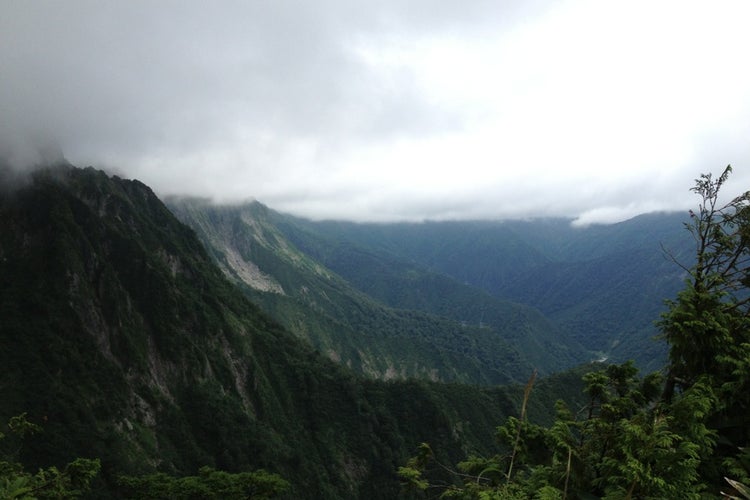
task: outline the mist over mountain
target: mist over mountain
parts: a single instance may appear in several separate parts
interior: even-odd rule
[[[750,3],[551,1],[456,2],[323,0],[316,2],[121,2],[5,0],[0,12],[0,498],[205,498],[372,499],[457,497],[580,498],[701,498],[718,493],[725,480],[750,485],[750,193],[750,66],[742,62],[750,45]],[[277,484],[270,493],[256,489],[254,473]]]
[[[529,410],[534,419],[551,420],[554,399],[561,397],[580,405],[580,366],[597,357],[634,358],[643,366],[659,368],[664,352],[649,337],[659,305],[682,278],[674,263],[663,257],[662,245],[678,260],[686,249],[677,215],[652,214],[617,225],[573,229],[566,220],[371,225],[307,221],[276,212],[258,203],[222,207],[190,199],[169,200],[168,209],[144,183],[64,164],[30,171],[0,192],[0,362],[5,368],[0,419],[23,413],[45,426],[45,433],[26,439],[20,459],[30,468],[65,463],[78,456],[102,458],[102,473],[94,490],[110,495],[118,490],[117,476],[160,471],[177,475],[195,474],[202,465],[235,472],[263,468],[290,480],[292,498],[394,498],[400,489],[394,472],[423,441],[440,442],[439,456],[452,463],[472,453],[495,454],[493,435],[498,422],[518,411],[522,383],[534,369],[554,375],[542,382]]]
[[[2,420],[26,412],[30,420],[43,424],[45,432],[26,440],[20,458],[29,468],[66,463],[78,456],[102,458],[102,474],[95,489],[105,496],[113,495],[119,474],[139,474],[160,471],[178,475],[193,474],[203,465],[234,471],[263,468],[280,474],[292,483],[292,498],[394,498],[399,490],[394,471],[422,441],[438,438],[447,442],[441,452],[448,459],[460,458],[470,449],[487,451],[497,420],[515,407],[503,390],[410,381],[386,383],[355,377],[349,370],[316,353],[309,344],[290,333],[251,303],[219,270],[191,229],[179,223],[147,186],[96,171],[65,166],[35,171],[30,184],[0,197],[0,360],[5,372],[0,390]]]
[[[58,142],[68,159],[78,165],[94,165],[145,182],[161,195],[187,194],[234,202],[252,196],[281,211],[307,217],[371,221],[461,220],[543,216],[574,217],[584,223],[622,220],[646,211],[689,208],[693,197],[685,188],[700,171],[750,163],[746,142],[750,113],[750,72],[741,62],[750,37],[745,27],[749,7],[742,1],[726,1],[712,7],[669,1],[656,8],[647,3],[601,4],[578,0],[561,3],[547,0],[438,5],[426,0],[365,2],[326,0],[315,6],[294,2],[228,2],[209,12],[202,3],[184,0],[178,10],[171,5],[71,0],[63,3],[0,2],[0,142],[13,143],[14,162],[32,161],[37,143]],[[739,186],[750,184],[750,171],[738,169],[732,182]]]

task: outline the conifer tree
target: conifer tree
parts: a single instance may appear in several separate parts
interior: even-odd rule
[[[695,240],[695,259],[692,266],[680,265],[688,274],[685,287],[675,300],[668,302],[669,307],[659,325],[670,347],[668,373],[663,399],[668,404],[680,393],[684,393],[700,383],[703,391],[715,403],[707,412],[707,424],[717,432],[717,448],[714,460],[705,460],[703,473],[710,482],[721,481],[722,469],[730,468],[738,473],[737,458],[740,450],[748,445],[750,434],[750,190],[726,202],[721,201],[721,190],[733,170],[728,166],[718,178],[703,173],[692,190],[700,197],[699,210],[690,212],[691,219],[685,226]]]
[[[664,336],[670,345],[670,376],[667,398],[668,400],[674,387],[688,388],[703,374],[719,378],[730,376],[732,371],[728,357],[736,359],[741,357],[742,344],[748,342],[747,320],[750,313],[750,296],[747,292],[750,282],[750,192],[746,192],[723,205],[720,200],[720,191],[732,170],[729,165],[718,178],[714,179],[711,174],[702,174],[692,189],[701,199],[697,212],[690,211],[691,220],[685,226],[695,240],[695,263],[691,266],[678,263],[688,274],[685,287],[676,300],[668,302],[670,307],[660,323]]]

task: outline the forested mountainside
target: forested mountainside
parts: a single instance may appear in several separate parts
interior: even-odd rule
[[[436,380],[491,384],[525,381],[534,366],[543,374],[558,371],[592,359],[593,355],[568,338],[536,309],[496,298],[482,290],[459,283],[450,278],[362,249],[337,245],[306,231],[289,229],[290,219],[256,202],[234,206],[216,206],[194,199],[169,199],[168,206],[185,223],[194,228],[225,273],[239,283],[250,297],[290,330],[305,338],[331,358],[365,374],[381,378],[421,377]],[[351,284],[341,276],[356,278]]]
[[[117,496],[117,476],[161,471],[176,475],[193,474],[203,465],[231,471],[264,468],[290,481],[289,498],[395,498],[400,488],[395,471],[422,441],[440,442],[440,453],[446,461],[459,459],[470,451],[492,453],[494,427],[508,414],[517,413],[518,401],[504,390],[410,381],[388,383],[355,376],[344,366],[334,363],[264,314],[215,265],[192,230],[180,223],[147,186],[96,171],[63,165],[37,171],[14,189],[0,189],[0,366],[4,366],[0,394],[0,419],[27,412],[27,419],[44,426],[44,433],[27,437],[17,458],[32,470],[43,465],[61,465],[76,457],[99,457],[103,468],[94,486],[97,496]]]
[[[659,369],[666,361],[666,345],[652,340],[657,333],[654,323],[664,310],[664,299],[675,295],[684,282],[685,271],[673,261],[689,262],[694,242],[685,230],[683,213],[643,215],[621,223],[603,226],[573,227],[570,219],[547,219],[512,221],[438,222],[386,224],[362,224],[330,221],[316,222],[288,217],[287,223],[279,226],[288,238],[358,288],[388,303],[404,303],[405,297],[398,291],[410,288],[404,284],[409,279],[418,284],[419,272],[388,272],[395,267],[418,269],[439,273],[456,281],[482,290],[493,297],[537,308],[556,327],[556,337],[587,352],[594,351],[615,361],[633,359],[644,369]],[[413,308],[434,311],[434,304],[411,302]],[[425,283],[419,290],[429,290],[429,284]]]
[[[585,366],[522,386],[483,388],[413,379],[384,381],[358,375],[260,311],[224,272],[260,272],[252,266],[220,270],[192,230],[179,222],[145,184],[63,164],[17,178],[0,169],[0,364],[4,369],[0,386],[0,420],[9,422],[0,436],[0,494],[13,498],[36,491],[22,471],[53,465],[33,476],[41,494],[59,491],[81,497],[79,486],[94,477],[92,497],[103,497],[174,498],[174,488],[151,490],[152,484],[168,484],[170,475],[191,476],[179,484],[215,497],[219,483],[200,485],[201,480],[232,481],[232,472],[266,470],[243,478],[275,485],[268,491],[236,490],[233,499],[284,495],[288,498],[391,498],[430,491],[466,498],[566,498],[707,498],[731,487],[738,496],[750,482],[748,461],[750,344],[748,337],[748,240],[750,191],[720,207],[716,194],[731,170],[716,179],[702,175],[696,190],[704,200],[687,225],[696,245],[683,288],[671,301],[659,327],[670,347],[666,370],[640,378],[633,364]],[[418,296],[406,293],[403,300],[418,303]],[[331,273],[308,259],[317,272]],[[76,456],[101,460],[81,462]]]

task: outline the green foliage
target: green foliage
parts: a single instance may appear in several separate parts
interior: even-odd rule
[[[719,192],[731,172],[731,167],[727,167],[719,178],[715,179],[709,174],[701,175],[693,189],[701,198],[697,212],[691,212],[691,220],[686,227],[695,240],[695,263],[692,267],[683,266],[690,276],[683,291],[678,295],[677,300],[669,303],[670,307],[660,323],[664,336],[670,345],[670,370],[671,382],[679,387],[688,387],[703,374],[730,379],[737,366],[732,360],[742,359],[749,339],[747,319],[749,301],[746,293],[750,276],[750,192],[745,193],[722,205],[719,201]]]
[[[448,497],[465,498],[571,498],[588,495],[604,498],[699,498],[704,487],[698,472],[701,457],[713,447],[713,434],[704,424],[707,409],[713,402],[700,385],[685,393],[669,407],[661,406],[653,390],[655,376],[639,379],[632,362],[611,366],[604,371],[584,375],[589,404],[574,415],[562,401],[557,404],[558,417],[551,426],[546,428],[512,417],[498,428],[498,441],[505,452],[488,459],[473,458],[460,464],[462,487],[452,486],[445,492]]]
[[[68,464],[61,470],[54,466],[39,469],[35,474],[27,472],[21,464],[17,462],[19,453],[25,437],[41,432],[43,428],[27,420],[25,413],[10,418],[7,427],[13,437],[20,441],[10,449],[4,449],[0,463],[0,499],[10,499],[31,500],[44,498],[69,499],[79,498],[89,492],[92,480],[98,475],[101,467],[100,461],[96,459],[77,458]],[[6,433],[0,433],[0,439],[8,439]]]
[[[62,477],[69,477],[67,466],[80,456],[101,458],[101,473],[92,483],[92,496],[117,497],[120,475],[136,478],[162,472],[172,477],[190,477],[203,465],[234,475],[261,468],[289,481],[288,498],[394,498],[399,488],[395,470],[418,443],[434,438],[443,443],[437,456],[446,463],[460,461],[467,452],[489,453],[497,417],[508,414],[510,406],[507,390],[412,381],[381,382],[360,378],[325,357],[260,311],[216,266],[191,229],[179,223],[147,187],[93,170],[64,167],[38,171],[30,182],[14,192],[0,192],[0,365],[4,368],[0,394],[3,418],[26,411],[33,422],[44,422],[44,436],[26,434],[22,450],[8,463],[22,463],[25,470],[47,470],[51,463]],[[424,313],[409,319],[423,337],[440,324]],[[382,348],[407,349],[412,337],[393,337]],[[456,363],[452,353],[444,353],[447,367]],[[354,310],[365,322],[370,309]],[[4,441],[13,445],[17,437],[12,432]],[[7,486],[25,487],[14,479]]]
[[[219,207],[184,199],[170,201],[170,207],[181,220],[193,228],[225,272],[237,282],[249,297],[288,329],[311,343],[317,349],[362,374],[384,379],[413,377],[439,381],[492,385],[513,382],[517,374],[531,371],[531,359],[538,365],[558,368],[587,357],[582,349],[575,349],[576,355],[567,359],[568,351],[556,337],[557,331],[538,312],[500,300],[469,286],[462,285],[447,277],[407,267],[402,263],[323,240],[299,228],[287,218],[255,203],[234,207]],[[249,277],[243,266],[255,266],[271,290],[260,291],[263,285]],[[391,295],[386,297],[357,286],[363,280],[387,288]],[[350,281],[351,275],[342,274],[342,266],[360,269],[360,278]],[[400,279],[401,275],[418,277]]]
[[[664,397],[668,403],[676,393],[689,391],[697,386],[713,394],[712,406],[702,409],[711,428],[716,431],[718,445],[712,458],[705,457],[701,472],[713,484],[719,483],[739,450],[750,443],[750,373],[748,361],[750,354],[750,241],[750,192],[746,192],[725,203],[720,201],[720,191],[731,173],[729,165],[717,179],[706,173],[697,180],[693,190],[701,199],[696,212],[691,212],[691,221],[685,225],[695,241],[695,263],[690,266],[683,265],[689,276],[684,289],[675,300],[669,302],[670,309],[663,317],[660,324],[664,336],[670,345],[670,362]]]
[[[160,473],[137,477],[129,476],[123,476],[118,479],[119,484],[128,498],[148,500],[167,499],[226,499],[231,500],[254,499],[269,499],[278,497],[289,490],[289,483],[277,475],[260,470],[252,472],[230,473],[213,469],[209,467],[202,467],[197,476],[190,476],[177,478]]]
[[[1,468],[6,497],[79,495],[93,484],[101,496],[117,494],[117,487],[143,488],[151,494],[206,495],[211,487],[230,495],[247,495],[249,484],[266,484],[254,495],[277,494],[288,483],[287,495],[297,498],[394,498],[398,488],[397,467],[405,463],[400,478],[415,496],[441,491],[455,498],[569,498],[579,496],[662,498],[718,493],[724,475],[747,485],[748,382],[749,354],[746,197],[735,200],[726,211],[711,203],[713,180],[698,185],[708,195],[693,226],[699,253],[688,287],[672,304],[662,324],[667,340],[675,344],[663,391],[659,374],[640,379],[633,364],[612,365],[584,378],[585,390],[573,404],[559,404],[552,422],[532,422],[522,413],[495,428],[511,411],[511,397],[524,388],[490,389],[410,380],[386,383],[358,378],[323,356],[261,312],[222,275],[191,230],[180,224],[146,186],[95,171],[66,168],[39,172],[32,183],[13,193],[0,194],[0,364],[4,370],[0,393],[5,417],[27,410],[34,421],[46,421],[44,440],[24,417],[14,420],[4,440],[9,450]],[[466,328],[422,312],[388,310],[368,299],[323,303],[324,292],[316,295],[321,328],[337,324],[338,332],[379,336],[379,355],[391,349],[414,350],[429,345],[430,336],[443,343],[419,359],[439,364],[444,373],[472,359],[476,368],[495,356],[499,375],[505,363],[525,364],[479,328]],[[261,233],[271,246],[256,254],[265,265],[278,264],[269,248],[285,250],[277,232]],[[440,444],[418,461],[405,462],[408,451],[427,441]],[[343,281],[324,281],[332,295]],[[283,307],[303,318],[302,309],[280,302]],[[99,456],[102,462],[83,460],[76,456]],[[92,481],[101,464],[100,484]],[[349,309],[345,315],[335,316],[336,308]],[[303,264],[325,274],[308,259]],[[354,354],[356,344],[340,344]],[[492,447],[493,431],[502,442]],[[204,463],[211,467],[191,476]],[[275,473],[241,472],[258,469]]]
[[[422,477],[422,474],[429,461],[433,458],[433,453],[428,443],[421,443],[418,449],[418,454],[407,461],[406,466],[398,467],[398,475],[401,481],[402,490],[406,491],[412,494],[426,490],[429,486],[429,481]]]

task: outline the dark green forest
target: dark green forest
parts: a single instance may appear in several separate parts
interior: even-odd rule
[[[389,382],[360,377],[322,354],[265,314],[222,274],[192,230],[178,222],[147,186],[96,171],[63,166],[39,170],[14,190],[4,190],[0,201],[0,363],[3,367],[0,414],[2,422],[23,414],[43,431],[24,435],[21,445],[6,439],[5,464],[23,464],[28,472],[53,466],[60,472],[77,459],[98,460],[100,471],[91,482],[95,495],[115,496],[123,492],[120,478],[158,474],[199,478],[203,467],[234,474],[261,470],[280,475],[289,485],[285,495],[290,498],[393,498],[400,492],[396,469],[421,441],[439,438],[446,445],[440,450],[446,460],[456,460],[470,452],[490,452],[495,423],[515,408],[514,399],[507,389],[434,383],[417,379]]]
[[[540,313],[553,328],[554,336],[577,352],[596,352],[595,358],[606,357],[617,363],[633,359],[641,369],[658,369],[666,362],[667,345],[652,341],[657,332],[653,322],[664,310],[664,299],[675,296],[682,286],[684,272],[665,253],[691,259],[691,239],[682,227],[688,215],[680,213],[657,213],[639,216],[627,221],[606,226],[573,227],[571,219],[541,219],[527,220],[369,224],[334,221],[310,221],[286,217],[280,227],[286,236],[359,289],[391,305],[411,307],[431,312],[456,309],[461,318],[493,325],[494,319],[487,316],[499,307],[486,307],[486,295],[507,303],[522,304]],[[446,310],[440,301],[429,300],[430,291],[450,299]],[[547,359],[537,359],[537,366],[547,366]],[[473,315],[460,314],[473,307]],[[525,351],[535,351],[527,344]]]
[[[458,283],[446,276],[421,270],[364,250],[338,251],[339,246],[310,232],[290,229],[289,219],[257,203],[237,206],[212,206],[199,200],[168,200],[168,206],[182,221],[194,229],[216,261],[254,301],[291,331],[308,340],[322,352],[366,375],[397,377],[416,376],[440,381],[488,384],[519,382],[536,366],[544,373],[552,373],[591,360],[595,356],[567,338],[536,309],[499,299],[481,290]],[[275,282],[276,288],[261,291],[249,281],[233,255],[239,255]],[[358,271],[360,278],[353,280],[339,266],[347,266]],[[359,284],[365,281],[388,293],[387,297]]]
[[[587,349],[566,318],[582,317],[591,307],[557,315],[543,303],[520,305],[498,291],[459,281],[443,270],[410,263],[392,247],[379,252],[352,241],[332,240],[305,223],[254,205],[255,214],[176,200],[166,206],[142,183],[62,164],[11,179],[0,192],[0,413],[0,492],[7,497],[226,498],[712,498],[748,483],[750,341],[748,330],[749,194],[720,204],[720,190],[732,169],[717,177],[702,175],[693,187],[701,202],[685,225],[675,224],[691,245],[668,231],[663,241],[670,268],[648,294],[673,287],[670,276],[683,276],[682,285],[652,306],[661,340],[664,370],[640,373],[633,362],[586,364],[597,349]],[[518,243],[519,264],[536,258],[535,272],[561,267],[591,282],[583,267],[553,261]],[[655,261],[651,255],[634,251],[616,262]],[[586,238],[559,250],[579,255]],[[611,322],[648,309],[611,312]],[[632,317],[626,332],[648,336]],[[622,284],[631,293],[644,283],[633,279]],[[537,295],[529,285],[513,298]]]

